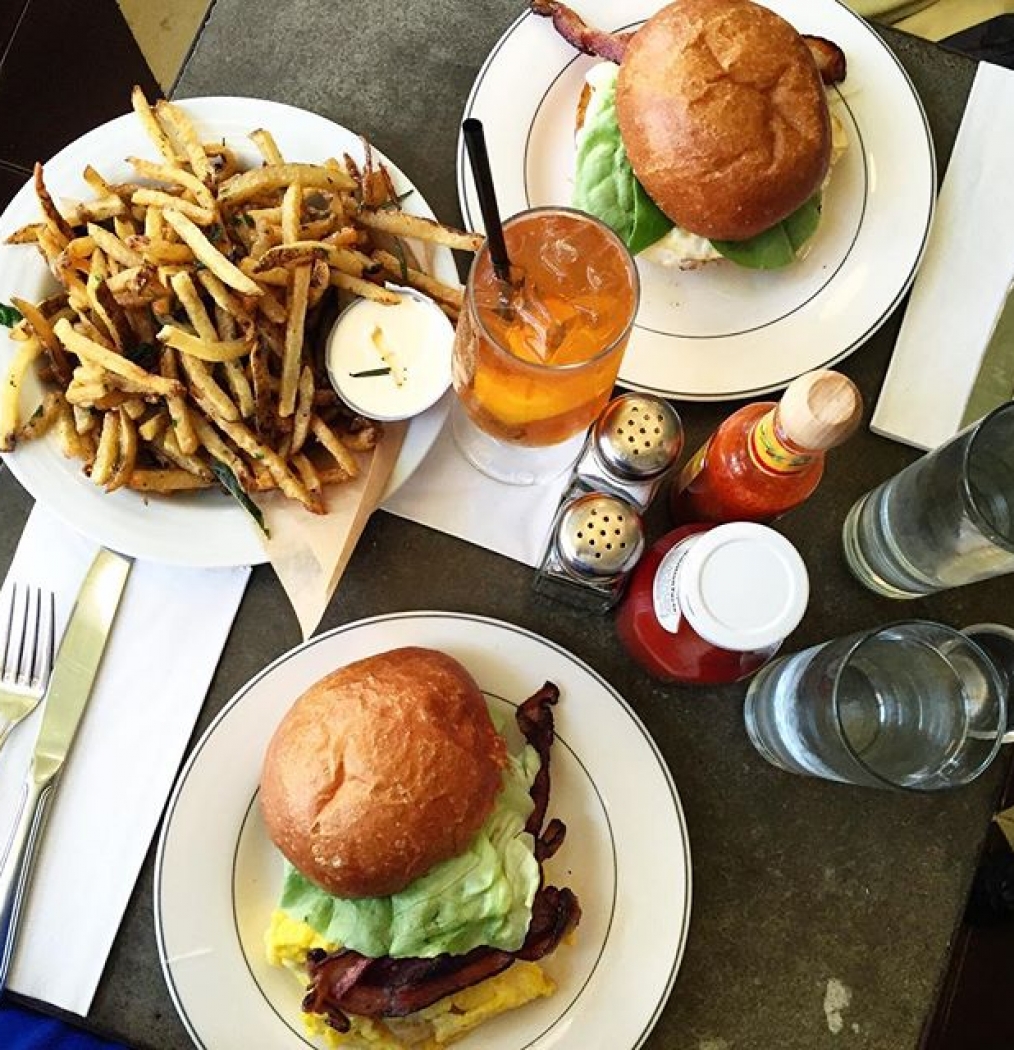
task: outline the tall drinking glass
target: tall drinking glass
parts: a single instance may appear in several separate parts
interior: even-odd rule
[[[845,554],[852,573],[871,590],[893,598],[912,598],[1014,571],[1014,403],[1007,403],[859,499],[848,514],[842,535]]]
[[[613,388],[638,305],[639,283],[636,267],[625,245],[608,227],[584,213],[564,208],[542,208],[520,213],[503,223],[513,282],[509,290],[495,277],[487,245],[478,252],[470,271],[454,346],[453,381],[457,398],[452,414],[454,439],[467,459],[482,472],[511,484],[534,484],[562,473],[579,454],[584,432],[607,402]]]
[[[1010,688],[1014,631],[1001,625],[978,625],[962,631],[927,621],[906,621],[840,638],[775,661],[759,672],[748,689],[745,707],[746,728],[752,743],[765,759],[786,771],[865,786],[930,791],[960,786],[981,774],[1013,734],[1007,733],[1007,701]]]

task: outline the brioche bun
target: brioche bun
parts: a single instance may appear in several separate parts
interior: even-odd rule
[[[682,229],[711,239],[744,240],[769,229],[800,207],[819,189],[829,168],[831,145],[830,116],[820,75],[806,44],[792,26],[770,10],[747,0],[678,0],[659,11],[633,35],[622,60],[617,83],[617,115],[622,138],[635,175],[660,208]]]
[[[424,648],[401,648],[357,661],[328,675],[308,689],[285,715],[268,747],[261,778],[261,807],[270,837],[282,853],[300,872],[331,894],[342,897],[382,896],[397,892],[437,864],[464,851],[493,809],[506,759],[506,744],[493,726],[482,693],[465,668],[447,654]]]

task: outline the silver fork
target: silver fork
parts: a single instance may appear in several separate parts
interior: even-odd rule
[[[16,725],[33,711],[45,693],[53,665],[55,640],[55,595],[40,588],[14,584],[11,588],[9,604],[4,617],[6,630],[0,663],[0,748]]]

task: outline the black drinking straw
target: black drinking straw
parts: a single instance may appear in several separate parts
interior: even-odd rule
[[[462,129],[485,228],[493,270],[499,280],[507,286],[511,285],[510,262],[506,248],[502,224],[496,199],[482,122],[474,118],[466,118],[462,125]]]

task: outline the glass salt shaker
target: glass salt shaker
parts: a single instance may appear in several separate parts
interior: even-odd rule
[[[588,492],[565,499],[557,512],[533,587],[538,593],[590,611],[605,612],[620,599],[626,579],[644,550],[644,536],[640,513],[630,501],[614,493]]]
[[[571,491],[608,491],[624,497],[640,512],[645,511],[682,451],[684,438],[681,420],[675,409],[662,398],[647,393],[628,393],[615,398],[606,405],[594,424],[572,474]]]

